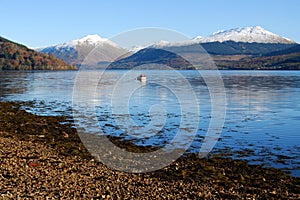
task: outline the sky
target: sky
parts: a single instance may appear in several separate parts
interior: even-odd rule
[[[154,27],[173,30],[180,32],[190,38],[198,36],[207,36],[219,30],[226,30],[239,27],[255,26],[258,25],[274,33],[292,39],[300,44],[300,19],[299,14],[300,4],[300,0],[80,0],[63,0],[59,1],[53,0],[28,0],[24,1],[14,0],[0,0],[1,9],[0,14],[1,21],[0,28],[0,36],[4,37],[31,47],[42,47],[61,43],[91,34],[96,34],[106,38],[110,38],[123,32],[145,27]]]

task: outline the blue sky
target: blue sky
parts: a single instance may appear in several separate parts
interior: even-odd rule
[[[205,0],[121,0],[64,0],[58,1],[42,0],[30,0],[22,1],[12,0],[8,1],[2,0],[0,15],[1,20],[0,31],[0,36],[22,43],[31,47],[37,47],[55,44],[79,38],[89,34],[98,34],[103,37],[111,37],[124,31],[144,27],[154,27],[165,28],[181,32],[189,37],[194,37],[199,35],[204,36],[209,35],[218,30],[224,30],[232,28],[259,25],[268,30],[275,33],[294,40],[300,42],[300,19],[299,15],[300,1],[296,0]]]

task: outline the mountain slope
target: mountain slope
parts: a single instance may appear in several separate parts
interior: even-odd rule
[[[266,56],[273,56],[287,54],[300,53],[300,46],[299,44],[294,46],[290,48],[289,48],[279,51],[275,51],[265,55]]]
[[[56,58],[56,57],[46,54],[40,53],[26,47],[26,46],[13,42],[2,37],[0,37],[0,70],[62,70],[77,69],[76,67]]]
[[[234,60],[230,61],[228,60],[216,61],[216,62],[220,69],[251,69],[274,70],[300,70],[300,45],[298,45],[284,50],[278,51],[263,55],[259,56],[257,56],[245,57],[238,60]]]
[[[108,69],[132,69],[139,66],[146,65],[148,65],[143,67],[146,68],[152,64],[154,64],[166,65],[175,69],[190,69],[191,64],[188,61],[172,52],[166,51],[161,49],[149,48],[145,48],[132,55],[125,58],[120,59],[114,62],[109,65]],[[154,69],[160,69],[158,65],[153,65],[155,66],[150,66]]]
[[[38,51],[49,54],[54,55],[59,58],[62,59],[68,63],[78,65],[84,64],[87,65],[92,65],[96,64],[100,62],[112,62],[115,58],[120,56],[126,53],[127,51],[123,49],[114,43],[108,40],[97,35],[89,35],[82,38],[74,40],[61,44],[49,47],[43,48],[38,49]],[[93,50],[92,54],[89,53]],[[89,56],[88,59],[84,60]]]
[[[293,44],[271,43],[252,43],[240,42],[226,41],[224,42],[219,42],[199,43],[181,46],[174,46],[160,47],[163,49],[177,52],[188,53],[194,53],[198,51],[199,51],[200,46],[200,44],[202,48],[206,50],[206,52],[212,55],[239,55],[243,54],[248,55],[257,55],[270,53],[275,51],[279,51],[293,47],[298,44]]]

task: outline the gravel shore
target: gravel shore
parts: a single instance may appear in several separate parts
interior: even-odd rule
[[[33,115],[21,110],[19,103],[0,103],[0,199],[300,199],[300,178],[292,177],[279,170],[271,168],[264,168],[258,165],[250,165],[245,162],[216,156],[211,158],[201,159],[194,155],[185,155],[169,166],[154,172],[139,174],[132,174],[113,170],[96,161],[91,157],[82,144],[74,129],[70,125],[59,123],[67,120],[67,117],[45,117]],[[138,148],[132,144],[130,148]]]

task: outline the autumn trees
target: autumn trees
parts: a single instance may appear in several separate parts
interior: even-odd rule
[[[61,70],[76,69],[76,67],[68,64],[61,60],[60,60],[53,56],[48,54],[40,53],[26,47],[26,46],[15,43],[8,40],[4,38],[0,37],[0,70],[57,70]]]

